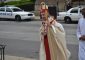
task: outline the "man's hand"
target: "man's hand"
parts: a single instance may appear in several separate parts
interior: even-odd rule
[[[78,39],[84,41],[85,41],[85,35],[83,35]]]

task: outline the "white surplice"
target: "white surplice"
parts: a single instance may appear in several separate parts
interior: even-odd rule
[[[81,17],[83,18],[79,19],[77,30],[77,35],[79,42],[79,60],[85,60],[85,41],[83,41],[79,40],[79,36],[80,37],[83,35],[85,35],[85,18]]]
[[[62,24],[61,24],[57,22],[56,21],[54,25],[50,25],[52,26],[48,28],[47,37],[48,35],[48,41],[50,52],[51,60],[68,60],[69,56],[70,58],[70,53],[68,49],[67,49],[65,37],[65,32],[63,27]],[[43,38],[41,40],[40,55],[39,54],[40,58],[39,60],[46,60],[45,48],[44,45]],[[41,27],[41,33],[43,31],[43,27]],[[40,36],[42,37],[44,36]]]

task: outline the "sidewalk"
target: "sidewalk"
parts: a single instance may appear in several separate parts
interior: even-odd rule
[[[35,20],[40,20],[40,16],[35,16]]]
[[[5,60],[35,60],[37,59],[27,58],[21,57],[13,56],[5,55]]]

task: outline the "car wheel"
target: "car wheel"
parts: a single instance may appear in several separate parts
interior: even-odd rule
[[[15,21],[21,21],[21,17],[18,15],[16,16],[15,17]]]
[[[64,23],[71,23],[72,22],[70,17],[65,17],[64,21],[66,22]]]

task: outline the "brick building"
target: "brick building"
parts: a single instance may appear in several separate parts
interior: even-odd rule
[[[71,2],[73,7],[76,6],[80,5],[78,4],[83,5],[85,5],[85,0],[80,0],[80,2],[79,4],[79,0],[36,0],[35,5],[35,10],[38,10],[39,6],[42,1],[45,1],[47,5],[50,5],[48,6],[53,5],[54,5],[58,7],[59,8],[59,12],[60,11],[66,10],[66,7],[67,1],[73,1]],[[8,1],[14,1],[14,0],[5,0]],[[15,1],[19,1],[20,0],[16,0]]]
[[[36,11],[42,1],[46,2],[46,3],[48,6],[53,5],[58,6],[60,8],[58,9],[64,10],[65,5],[65,1],[63,0],[36,0],[35,6],[36,4],[35,9]]]
[[[59,11],[63,11],[63,10],[66,10],[66,4],[67,4],[67,1],[70,1],[72,4],[73,7],[78,6],[80,4],[80,5],[85,5],[85,0],[80,0],[80,1],[79,0],[36,0],[36,3],[35,4],[36,6],[35,6],[35,10],[37,10],[37,9],[42,1],[45,1],[47,5],[54,5],[57,6],[59,8]],[[58,5],[58,6],[57,6]]]

